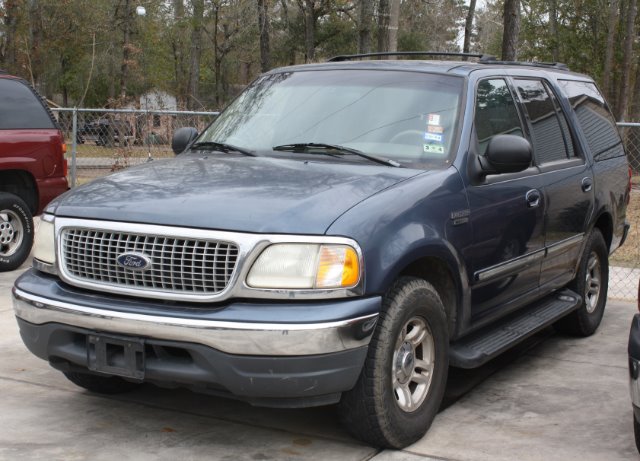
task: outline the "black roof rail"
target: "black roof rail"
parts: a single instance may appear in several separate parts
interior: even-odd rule
[[[477,61],[481,64],[511,65],[524,66],[536,67],[553,68],[553,69],[569,71],[570,69],[566,64],[558,62],[548,62],[526,61],[506,61],[498,60],[492,56],[484,56]]]
[[[472,53],[448,52],[437,52],[415,51],[406,51],[404,52],[380,52],[346,55],[341,55],[330,58],[327,62],[338,62],[352,60],[369,57],[407,56],[445,56],[466,57],[470,57],[482,59],[495,59],[495,57],[482,54]]]

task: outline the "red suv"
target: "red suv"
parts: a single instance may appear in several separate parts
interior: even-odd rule
[[[25,80],[0,72],[0,272],[16,269],[25,261],[30,252],[34,236],[33,215],[39,214],[52,199],[68,189],[64,139],[56,121],[39,94]]]

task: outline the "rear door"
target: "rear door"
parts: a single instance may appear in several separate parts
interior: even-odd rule
[[[549,82],[543,79],[515,78],[514,83],[525,110],[532,137],[535,161],[540,168],[546,206],[545,210],[544,225],[546,255],[542,263],[540,281],[540,285],[545,291],[563,286],[572,279],[580,253],[588,218],[593,211],[594,195],[594,181],[591,169],[572,133],[555,91]]]

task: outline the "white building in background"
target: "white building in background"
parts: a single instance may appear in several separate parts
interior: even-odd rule
[[[118,114],[117,118],[126,120],[132,128],[135,135],[136,144],[167,144],[171,138],[174,130],[174,125],[175,115],[152,113],[156,111],[177,111],[177,99],[170,94],[160,90],[152,90],[140,96],[139,101],[127,105],[124,109],[144,111],[149,111],[149,114],[134,113],[128,114]]]
[[[165,92],[158,90],[154,90],[145,94],[140,97],[140,105],[139,109],[144,110],[152,110],[175,111],[177,110],[177,99],[173,96]]]

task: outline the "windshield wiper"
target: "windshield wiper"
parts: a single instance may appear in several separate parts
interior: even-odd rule
[[[351,148],[339,145],[324,143],[304,143],[284,144],[271,148],[275,151],[307,152],[312,149],[321,149],[335,151],[339,154],[352,154],[371,161],[393,167],[401,167],[401,164],[395,161],[365,153],[356,149]]]
[[[237,152],[242,154],[248,156],[256,157],[257,155],[253,152],[246,149],[242,148],[229,144],[209,141],[199,142],[195,143],[190,146],[191,149],[205,149],[209,148],[213,150],[222,152],[224,153]]]

